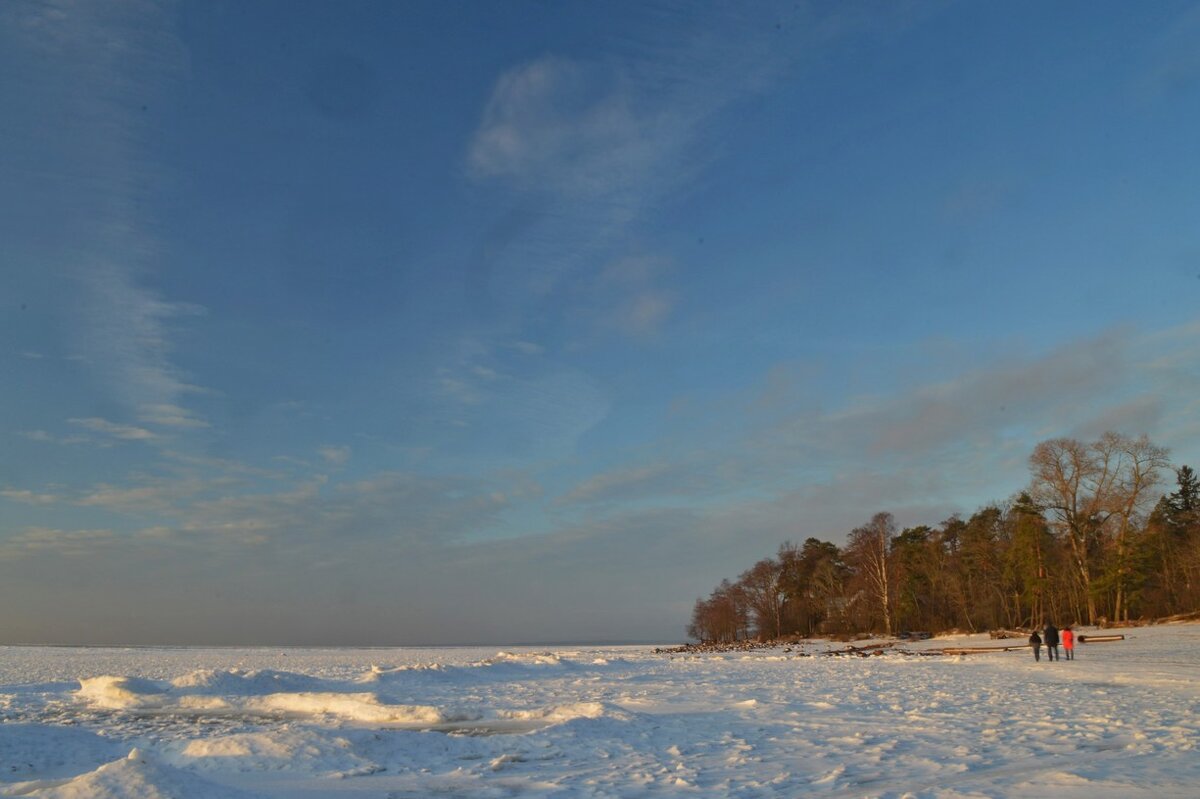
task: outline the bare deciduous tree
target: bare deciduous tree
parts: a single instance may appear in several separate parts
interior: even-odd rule
[[[738,583],[754,615],[756,627],[760,640],[768,640],[780,637],[782,633],[781,619],[785,596],[781,582],[782,573],[779,562],[772,559],[765,559],[758,562],[740,576]]]
[[[1115,523],[1119,554],[1125,549],[1129,521],[1145,502],[1149,488],[1157,482],[1157,472],[1166,462],[1166,450],[1151,444],[1145,437],[1132,439],[1109,432],[1096,442],[1086,443],[1067,438],[1053,439],[1039,443],[1030,458],[1032,478],[1030,493],[1041,509],[1049,514],[1051,523],[1068,543],[1077,580],[1085,601],[1088,623],[1096,623],[1095,571],[1101,554],[1105,528]]]
[[[891,513],[882,512],[874,515],[869,523],[852,531],[849,536],[846,551],[846,560],[860,575],[882,618],[885,634],[890,635],[892,631],[892,619],[889,552],[890,542],[896,530]]]
[[[1093,446],[1106,454],[1105,459],[1116,464],[1111,499],[1111,520],[1115,522],[1114,541],[1114,555],[1112,567],[1113,607],[1114,619],[1127,622],[1131,571],[1129,537],[1134,521],[1145,515],[1147,503],[1151,500],[1150,489],[1159,483],[1159,472],[1168,466],[1168,449],[1150,443],[1146,435],[1132,439],[1109,431]]]

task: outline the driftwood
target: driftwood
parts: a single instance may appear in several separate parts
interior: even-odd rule
[[[1018,651],[1028,649],[1029,644],[1023,644],[1019,645],[997,646],[980,646],[948,647],[940,650],[942,654],[951,655],[990,654],[1003,652]]]
[[[1078,635],[1075,639],[1081,643],[1095,643],[1112,642],[1125,640],[1125,635],[1121,634],[1115,634],[1113,635]]]
[[[744,640],[732,642],[704,642],[696,644],[689,643],[674,647],[654,649],[655,654],[709,654],[739,652],[748,652],[758,650],[774,649],[783,645],[779,642],[771,641],[764,642]]]
[[[897,634],[897,639],[904,641],[919,641],[931,639],[934,635],[930,632],[926,631],[903,631]]]
[[[1000,629],[1002,630],[993,630],[989,632],[989,637],[993,639],[1024,639],[1028,637],[1028,633],[1020,631]]]
[[[753,641],[689,643],[674,647],[654,649],[655,654],[690,654],[694,655],[745,652],[782,649],[784,654],[794,654],[800,657],[808,657],[809,653],[794,650],[794,644],[786,644],[782,640],[762,642]],[[895,641],[885,641],[861,646],[849,645],[842,649],[813,653],[818,655],[867,657],[880,654],[896,645]]]
[[[1154,624],[1170,624],[1177,623],[1200,620],[1200,611],[1192,611],[1159,618],[1154,620]]]
[[[853,656],[866,657],[883,654],[883,650],[890,648],[894,646],[894,642],[884,642],[858,647],[850,645],[844,649],[827,651],[821,654],[833,656]]]

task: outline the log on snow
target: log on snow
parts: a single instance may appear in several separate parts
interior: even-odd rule
[[[1193,612],[1182,613],[1155,619],[1153,623],[1160,624],[1168,624],[1189,621],[1193,621],[1200,620],[1200,611],[1191,611]]]
[[[1112,642],[1125,640],[1125,635],[1121,634],[1113,635],[1081,635],[1077,636],[1077,640],[1081,643],[1093,643]]]
[[[1029,645],[1016,645],[1012,646],[974,647],[951,647],[942,649],[943,654],[953,655],[983,654],[1005,652],[1027,649]]]

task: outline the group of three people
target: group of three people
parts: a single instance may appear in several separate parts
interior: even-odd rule
[[[1058,648],[1060,641],[1060,631],[1051,623],[1047,623],[1043,631],[1048,660],[1052,661],[1059,660]],[[1061,632],[1061,640],[1067,660],[1074,660],[1074,633],[1068,625]],[[1030,636],[1029,643],[1033,651],[1035,661],[1040,661],[1040,650],[1044,639],[1034,630]]]

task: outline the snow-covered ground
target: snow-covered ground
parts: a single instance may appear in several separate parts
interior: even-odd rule
[[[1125,642],[1080,645],[1076,662],[1035,663],[1028,652],[929,658],[892,652],[874,658],[802,656],[800,648],[703,655],[657,655],[648,647],[472,649],[198,649],[0,648],[0,794],[36,797],[428,797],[786,796],[903,797],[1194,797],[1200,795],[1200,625],[1177,625],[1126,630]],[[911,650],[967,643],[990,645],[985,635],[905,644]],[[804,655],[842,646],[816,643],[803,646]]]

